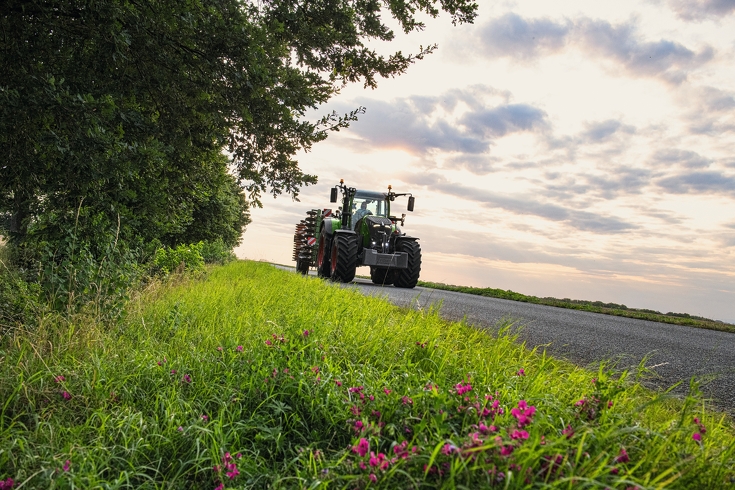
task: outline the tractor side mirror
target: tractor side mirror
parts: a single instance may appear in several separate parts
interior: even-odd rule
[[[411,212],[415,211],[414,210],[415,197],[411,196],[408,199],[407,210]]]
[[[330,202],[332,203],[336,203],[338,198],[338,189],[335,187],[334,186],[331,190],[330,195]]]

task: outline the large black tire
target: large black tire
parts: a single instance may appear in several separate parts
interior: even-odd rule
[[[338,234],[333,238],[330,259],[331,272],[330,276],[332,281],[345,283],[350,282],[354,279],[357,265],[357,236],[352,234]]]
[[[309,259],[298,258],[297,260],[296,267],[297,272],[302,274],[303,275],[307,275],[310,267]]]
[[[395,275],[395,269],[387,269],[383,268],[371,267],[371,279],[374,284],[385,285],[389,285],[393,284]]]
[[[421,254],[420,245],[415,241],[409,241],[400,241],[396,248],[397,252],[404,252],[408,254],[408,267],[405,269],[396,269],[394,279],[394,286],[401,288],[414,288],[418,282],[421,266]]]
[[[330,278],[330,249],[331,241],[322,228],[319,239],[319,240],[316,264],[317,273],[318,277],[326,278]]]

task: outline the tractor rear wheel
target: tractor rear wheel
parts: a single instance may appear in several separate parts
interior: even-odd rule
[[[415,241],[410,241],[406,240],[399,243],[395,249],[399,252],[403,252],[408,254],[408,267],[405,269],[399,269],[395,271],[394,282],[394,287],[405,288],[414,288],[418,282],[421,266],[421,252],[420,245]]]
[[[318,277],[326,278],[330,278],[330,265],[329,261],[330,251],[330,241],[324,229],[320,233],[316,264],[317,273]]]
[[[340,282],[345,283],[350,282],[354,279],[357,265],[357,239],[356,235],[350,234],[336,234],[333,240],[331,250],[330,264],[331,280],[335,282]]]
[[[395,275],[395,269],[388,269],[373,267],[371,267],[371,279],[374,284],[385,285],[389,285],[393,284]]]
[[[307,275],[309,270],[309,261],[308,259],[298,258],[297,260],[296,267],[296,271],[301,274],[303,275]]]

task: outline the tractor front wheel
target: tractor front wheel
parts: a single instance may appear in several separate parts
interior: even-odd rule
[[[316,262],[317,273],[318,277],[326,278],[330,278],[330,265],[329,260],[330,250],[330,241],[325,232],[322,228],[319,239],[319,243]]]
[[[335,282],[340,282],[344,283],[351,282],[355,277],[357,262],[357,239],[356,235],[348,234],[336,234],[333,240],[331,250],[330,264],[331,280]]]
[[[405,269],[399,269],[395,271],[394,282],[394,287],[405,288],[414,288],[418,282],[421,266],[421,252],[420,245],[415,241],[401,241],[395,249],[400,252],[404,252],[408,254],[408,267]]]
[[[374,284],[383,285],[389,285],[393,284],[395,275],[395,269],[387,269],[383,268],[371,267],[371,279]]]

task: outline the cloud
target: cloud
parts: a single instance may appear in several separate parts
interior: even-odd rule
[[[735,12],[735,0],[669,0],[668,3],[671,9],[681,18],[687,20],[701,20],[709,18],[717,19]]]
[[[463,159],[454,162],[476,173],[489,171],[488,160],[484,158],[495,140],[509,134],[521,132],[543,132],[548,130],[547,114],[539,108],[526,104],[508,104],[509,94],[481,86],[474,86],[463,90],[455,89],[438,96],[415,96],[388,101],[370,100],[361,102],[367,109],[365,114],[347,131],[357,138],[351,142],[362,150],[377,148],[399,148],[421,156],[433,151],[464,154]]]
[[[656,183],[662,188],[674,194],[701,193],[712,193],[729,194],[735,197],[735,177],[726,176],[718,172],[710,171],[700,171],[686,174],[682,174],[661,179]]]
[[[508,13],[501,17],[491,20],[481,28],[479,35],[481,42],[480,46],[486,56],[491,58],[502,57],[510,57],[524,59],[532,59],[548,53],[557,51],[564,47],[571,25],[570,23],[557,23],[548,19],[535,19],[527,20],[514,13]]]
[[[713,87],[705,86],[682,90],[677,96],[678,102],[686,111],[682,117],[689,128],[689,133],[700,135],[704,134],[714,136],[718,136],[728,132],[735,132],[735,94]]]
[[[658,165],[662,164],[667,166],[678,165],[688,168],[703,168],[708,166],[714,161],[704,157],[693,151],[676,149],[662,149],[655,152],[652,158],[653,163]]]
[[[445,177],[432,173],[410,174],[401,176],[402,180],[413,185],[420,185],[428,187],[432,190],[478,203],[489,208],[497,207],[516,214],[527,214],[532,215],[556,222],[562,222],[575,229],[597,233],[618,233],[636,228],[636,226],[614,217],[599,215],[591,212],[564,207],[556,204],[541,202],[530,196],[513,197],[448,181]]]
[[[602,20],[596,20],[584,17],[571,21],[556,22],[548,18],[526,19],[514,13],[509,13],[500,17],[492,19],[478,29],[477,37],[465,42],[479,44],[482,55],[491,59],[507,57],[516,60],[530,61],[557,52],[569,46],[574,46],[591,55],[611,60],[633,76],[658,78],[673,84],[681,84],[687,77],[689,72],[710,61],[714,55],[713,49],[707,45],[697,52],[677,42],[664,39],[653,41],[643,40],[635,21],[614,25]]]
[[[654,42],[641,40],[634,23],[622,24],[615,26],[605,21],[585,19],[576,24],[582,49],[592,54],[604,56],[620,64],[631,74],[636,76],[660,78],[674,84],[679,84],[685,80],[689,71],[706,63],[712,59],[714,52],[711,47],[706,47],[697,53],[676,42],[662,39]]]
[[[581,141],[587,143],[599,143],[607,141],[615,134],[621,132],[628,134],[633,134],[637,131],[633,126],[625,125],[620,121],[612,119],[608,119],[608,120],[586,124],[586,129],[580,135]]]

